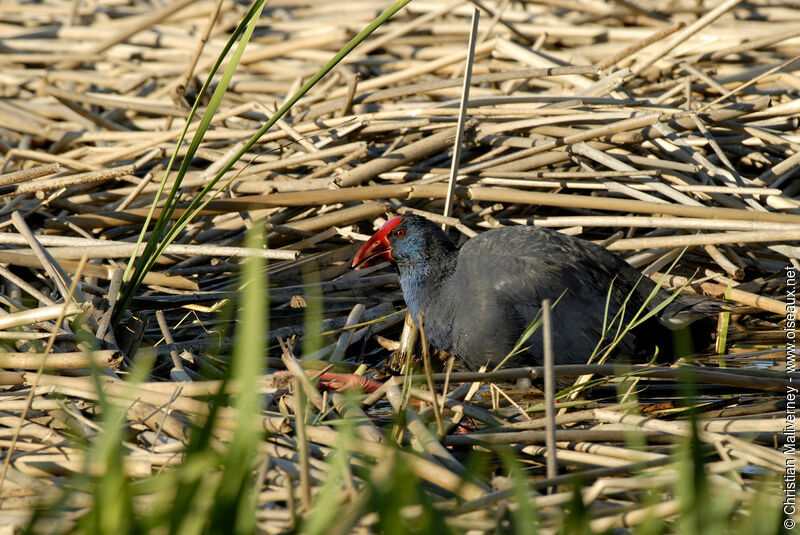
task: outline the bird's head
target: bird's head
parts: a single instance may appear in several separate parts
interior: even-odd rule
[[[351,267],[360,269],[384,262],[394,262],[398,264],[413,264],[432,261],[440,255],[457,249],[443,231],[434,223],[422,217],[414,215],[402,215],[390,219],[362,246],[353,259]]]

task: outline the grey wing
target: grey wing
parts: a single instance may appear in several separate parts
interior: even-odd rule
[[[596,251],[583,242],[563,238],[558,233],[525,227],[516,227],[495,232],[492,240],[473,239],[465,245],[452,280],[462,288],[472,285],[469,292],[459,301],[475,313],[459,315],[462,324],[457,327],[458,336],[454,337],[456,349],[480,359],[496,362],[504,356],[539,312],[542,299],[548,298],[557,303],[552,312],[554,349],[558,363],[584,363],[603,337],[604,319],[607,327],[627,297],[626,311],[638,309],[642,303],[640,292],[632,291],[631,273],[624,273],[625,266],[638,278],[638,272],[618,258],[604,250]],[[537,364],[541,362],[542,346],[541,331],[526,342],[528,363]],[[595,261],[597,253],[614,257]],[[608,311],[605,305],[611,288]],[[491,273],[485,273],[487,264],[491,266]],[[644,283],[642,290],[652,287]],[[623,270],[624,277],[616,277]],[[497,343],[506,340],[505,346]]]

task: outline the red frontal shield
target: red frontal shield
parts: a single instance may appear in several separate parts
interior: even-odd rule
[[[351,267],[356,269],[360,269],[384,262],[392,261],[391,248],[387,238],[389,234],[402,220],[402,216],[397,216],[387,221],[359,250],[354,257]]]

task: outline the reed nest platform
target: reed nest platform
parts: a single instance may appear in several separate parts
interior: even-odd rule
[[[204,91],[203,84],[250,5],[226,0],[41,1],[0,3],[0,385],[0,527],[3,533],[254,533],[507,533],[779,533],[793,518],[783,505],[794,485],[793,364],[795,275],[800,257],[800,8],[792,2],[601,0],[581,2],[484,0],[411,2],[373,32],[263,133],[248,141],[316,73],[389,3],[278,0],[263,6],[229,83],[223,72],[232,52]],[[672,365],[621,367],[609,362],[555,367],[556,377],[577,379],[549,417],[540,390],[516,386],[542,378],[542,368],[504,369],[477,374],[403,343],[404,305],[395,274],[385,265],[352,272],[349,262],[364,240],[390,216],[417,212],[445,225],[456,242],[501,225],[538,225],[600,243],[672,290],[730,298],[737,307],[719,318],[712,339]],[[136,240],[174,236],[132,286],[131,271],[145,257]],[[409,352],[422,359],[416,368],[401,358]],[[183,160],[181,183],[167,203]],[[264,242],[246,240],[260,229]]]

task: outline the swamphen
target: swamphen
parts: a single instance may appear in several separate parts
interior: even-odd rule
[[[559,300],[552,311],[555,364],[584,364],[603,338],[601,348],[615,338],[619,323],[614,323],[609,332],[603,333],[620,311],[624,328],[642,308],[639,318],[669,299],[671,294],[661,288],[648,300],[657,285],[618,256],[593,243],[543,228],[516,226],[490,230],[468,240],[459,249],[435,223],[415,215],[402,215],[389,220],[363,245],[353,259],[352,267],[358,269],[385,261],[393,262],[399,273],[399,282],[409,311],[415,323],[421,310],[427,339],[435,348],[454,355],[474,370],[487,363],[490,369],[505,358],[540,310],[542,299]],[[722,303],[711,299],[681,294],[666,305],[652,318],[627,334],[616,347],[615,354],[634,361],[651,359],[666,330],[680,328],[697,319],[722,310]],[[533,366],[542,364],[541,328],[525,344],[526,349],[511,360],[506,366]]]

